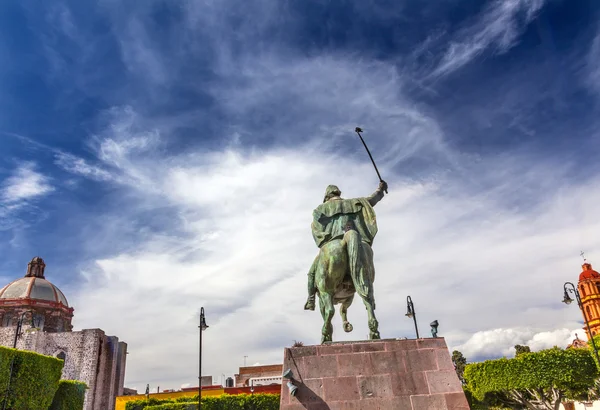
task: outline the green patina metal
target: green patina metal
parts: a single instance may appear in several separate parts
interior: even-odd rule
[[[380,339],[378,324],[375,314],[375,301],[373,287],[375,276],[372,245],[377,232],[377,222],[373,207],[382,199],[387,188],[387,184],[383,180],[377,189],[371,196],[363,198],[345,199],[341,198],[341,192],[337,186],[331,184],[327,187],[323,203],[313,211],[312,234],[319,251],[308,273],[308,290],[309,296],[304,309],[315,310],[315,295],[319,296],[319,306],[324,322],[321,343],[332,341],[332,319],[335,312],[334,304],[341,303],[340,313],[342,317],[344,330],[349,333],[353,328],[347,319],[347,309],[351,304],[356,292],[363,299],[368,315],[369,339]]]

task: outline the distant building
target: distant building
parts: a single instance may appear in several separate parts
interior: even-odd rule
[[[0,346],[13,347],[18,323],[22,324],[21,335],[16,338],[16,348],[23,350],[34,351],[45,355],[57,357],[64,360],[62,379],[77,380],[87,383],[87,388],[83,410],[113,410],[115,405],[115,397],[124,394],[124,379],[127,350],[127,345],[114,336],[108,336],[100,329],[87,329],[79,331],[72,331],[73,308],[69,306],[66,298],[60,290],[45,278],[45,264],[42,258],[35,256],[28,265],[25,277],[16,280],[0,289]]]
[[[137,390],[128,388],[123,387],[123,396],[129,396],[138,395],[138,394]]]
[[[575,334],[576,338],[574,339],[572,343],[567,346],[566,349],[581,348],[589,348],[589,347],[586,342],[578,338],[577,334]]]
[[[213,380],[213,376],[202,376],[201,381],[201,386],[204,387],[210,387],[217,386],[212,384]],[[198,390],[198,386],[194,386],[196,387],[190,387],[182,388],[181,391],[196,391]],[[221,386],[219,385],[219,387],[223,387]]]
[[[283,364],[277,364],[275,365],[270,365],[248,366],[239,368],[239,374],[235,374],[236,387],[246,387],[250,386],[250,379],[255,379],[261,386],[268,378],[273,382],[268,384],[274,384],[276,383],[281,384],[281,378],[283,371]]]

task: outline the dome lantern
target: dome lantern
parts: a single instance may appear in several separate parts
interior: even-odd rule
[[[27,268],[27,272],[25,277],[34,277],[38,278],[45,279],[44,273],[45,269],[45,264],[42,258],[36,255],[29,263]]]

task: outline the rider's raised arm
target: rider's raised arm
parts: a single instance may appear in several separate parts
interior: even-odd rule
[[[382,181],[377,189],[373,194],[368,197],[367,198],[371,206],[375,206],[384,196],[384,190],[387,189],[387,184],[383,181]]]

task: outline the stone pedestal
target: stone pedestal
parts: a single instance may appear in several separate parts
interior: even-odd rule
[[[398,340],[394,339],[354,342],[336,342],[324,345],[286,348],[284,356],[284,370],[291,369],[294,377],[293,383],[299,387],[293,398],[287,388],[287,379],[282,382],[280,410],[376,410],[468,410],[469,406],[453,366],[448,348],[443,337],[413,340]]]

